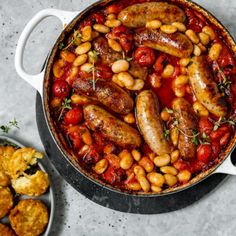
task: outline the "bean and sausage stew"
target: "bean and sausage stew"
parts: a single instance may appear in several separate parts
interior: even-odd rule
[[[236,67],[233,55],[221,31],[200,13],[179,4],[140,0],[120,0],[94,12],[80,22],[67,39],[60,43],[57,56],[53,66],[50,106],[51,115],[59,131],[76,157],[79,164],[86,171],[105,183],[124,191],[144,193],[156,193],[188,183],[195,176],[216,164],[234,133],[236,100]]]

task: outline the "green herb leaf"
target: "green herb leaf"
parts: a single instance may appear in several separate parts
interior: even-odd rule
[[[18,129],[19,129],[18,122],[15,117],[12,121],[9,121],[7,125],[4,125],[0,126],[1,131],[5,133],[9,133],[9,131],[10,131],[12,127],[14,127]]]
[[[175,112],[173,110],[167,107],[165,107],[165,109],[169,114],[173,114]]]
[[[59,45],[59,49],[62,50],[65,46],[63,42],[62,41]]]
[[[71,104],[70,106],[71,102],[71,99],[64,98],[61,106],[61,111],[58,118],[58,121],[62,119],[61,118],[65,109],[69,109],[68,110],[72,109]]]
[[[166,129],[164,131],[164,138],[167,139],[168,139],[170,134],[170,130]]]

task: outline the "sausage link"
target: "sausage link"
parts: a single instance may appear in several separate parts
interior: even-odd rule
[[[207,57],[201,56],[200,57],[196,57],[192,58],[192,63],[188,66],[189,80],[191,85],[193,89],[193,91],[198,101],[203,105],[213,114],[219,117],[223,117],[227,115],[227,104],[224,97],[220,92],[218,88],[216,83],[214,81],[213,75],[208,66],[208,64],[206,58]]]
[[[174,56],[182,58],[186,58],[190,57],[190,56],[193,51],[193,45],[191,41],[184,34],[177,32],[170,34],[165,33],[160,30],[141,29],[137,29],[135,33],[134,38],[137,45],[142,45],[147,46]]]
[[[140,93],[137,97],[136,104],[136,115],[139,127],[144,138],[144,139],[149,146],[152,150],[154,152],[159,155],[160,155],[171,152],[171,148],[167,140],[165,139],[164,134],[164,129],[162,121],[159,112],[158,102],[157,98],[153,92],[149,90],[145,90]]]
[[[146,2],[148,3],[135,4],[126,8],[119,13],[118,18],[124,25],[128,27],[132,27],[136,28],[145,26],[147,22],[155,19],[159,20],[165,24],[170,24],[177,21],[178,22],[184,22],[186,17],[184,11],[180,8],[174,5],[162,2]]]
[[[88,125],[91,130],[99,132],[107,139],[123,147],[139,147],[141,144],[141,139],[139,134],[138,131],[124,122],[118,119],[103,109],[98,106],[94,105],[86,105],[83,110],[85,121],[86,121]]]
[[[127,114],[132,110],[134,105],[133,102],[132,98],[128,95],[128,93],[114,83],[113,82],[109,82],[101,79],[97,80],[95,87],[92,79],[83,79],[79,78],[74,81],[74,82],[72,86],[78,93],[81,93],[87,96],[100,102],[106,106],[110,109],[120,114]]]
[[[179,138],[178,147],[183,158],[186,159],[190,159],[195,157],[196,149],[196,145],[192,142],[193,140],[194,135],[193,131],[197,131],[197,118],[190,103],[186,100],[183,98],[178,98],[173,101],[173,109],[178,122],[178,127],[180,130]]]

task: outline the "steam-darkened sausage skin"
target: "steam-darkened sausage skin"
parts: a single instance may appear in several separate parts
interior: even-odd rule
[[[220,92],[214,79],[213,75],[208,66],[208,64],[205,56],[199,56],[201,57],[196,57],[192,58],[192,61],[188,68],[189,78],[190,83],[193,89],[193,91],[198,101],[203,105],[213,114],[219,117],[223,117],[227,115],[227,104],[225,100],[224,95]]]
[[[178,98],[173,101],[173,102],[172,106],[174,111],[174,113],[178,122],[178,128],[180,129],[179,136],[178,148],[179,148],[181,155],[184,159],[191,159],[195,157],[196,149],[196,145],[193,143],[194,131],[196,132],[197,128],[197,124],[198,124],[196,115],[195,114],[191,104],[186,100],[183,98]]]
[[[171,148],[167,140],[165,139],[164,134],[164,128],[163,123],[160,116],[159,111],[158,101],[156,95],[150,90],[144,90],[137,96],[136,101],[136,116],[138,123],[138,125],[142,134],[144,139],[149,146],[152,150],[154,152],[159,155],[160,155],[171,152]]]
[[[117,52],[116,52],[110,48],[106,39],[102,37],[97,37],[93,42],[94,49],[98,52],[101,59],[101,62],[104,64],[110,65],[116,61],[120,59],[122,59],[122,54]]]
[[[98,101],[113,111],[120,114],[126,114],[130,112],[133,108],[134,104],[132,98],[124,90],[114,83],[112,82],[106,81],[101,79],[97,80],[95,86],[92,78],[88,79],[85,79],[77,78],[73,83],[72,87],[79,93],[89,96],[89,97]]]
[[[188,37],[181,33],[177,32],[176,32],[172,34],[167,34],[163,32],[160,30],[153,30],[145,28],[140,29],[136,30],[134,37],[135,41],[137,45],[142,45],[147,46],[174,56],[182,58],[190,57],[190,56],[193,51],[193,46],[192,42],[188,39]]]
[[[174,5],[162,2],[146,2],[148,3],[135,4],[126,8],[119,13],[118,18],[118,19],[122,21],[123,25],[130,27],[136,28],[145,26],[146,22],[155,19],[157,19],[161,21],[165,24],[170,24],[177,21],[180,22],[184,22],[186,17],[184,11],[180,8]]]
[[[139,147],[141,144],[141,138],[139,135],[138,131],[124,122],[118,119],[103,109],[98,106],[94,105],[89,105],[85,106],[83,111],[85,120],[91,130],[98,132],[107,139],[123,147]]]

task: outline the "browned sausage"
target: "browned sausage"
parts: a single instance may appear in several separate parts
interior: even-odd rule
[[[107,139],[123,147],[139,147],[141,144],[141,139],[137,130],[133,128],[124,122],[118,119],[103,109],[98,106],[94,105],[87,105],[84,109],[84,117],[88,125],[91,130],[99,132]]]
[[[194,131],[196,132],[197,128],[197,118],[190,103],[186,100],[183,98],[178,98],[173,101],[173,107],[174,113],[178,122],[178,127],[180,131],[179,138],[178,147],[183,158],[186,159],[190,159],[195,157],[196,149],[196,145],[193,143]]]
[[[133,108],[133,101],[131,97],[124,90],[114,83],[100,79],[96,81],[96,84],[94,85],[93,79],[85,79],[77,78],[73,83],[72,87],[79,93],[81,93],[90,97],[91,98],[96,100],[100,102],[106,106],[110,109],[120,114],[126,114],[130,112]]]
[[[104,64],[110,65],[116,61],[120,59],[122,59],[122,54],[116,52],[109,47],[108,42],[105,38],[101,37],[97,37],[93,42],[94,49],[98,52],[99,52],[99,56],[101,57],[101,62]]]
[[[148,68],[143,66],[140,66],[137,62],[133,61],[131,61],[130,64],[129,73],[135,78],[139,79],[146,80],[146,79],[148,75]]]
[[[118,17],[119,21],[120,19],[124,25],[128,27],[132,27],[136,28],[145,26],[146,22],[155,19],[157,19],[161,21],[165,24],[170,24],[176,21],[180,22],[184,22],[186,17],[184,11],[180,8],[174,5],[162,2],[146,2],[148,3],[135,4],[126,8],[119,13]]]
[[[157,98],[154,93],[150,90],[144,90],[137,96],[136,105],[136,115],[138,123],[138,125],[143,136],[146,142],[152,150],[154,152],[159,155],[160,155],[171,152],[171,148],[167,140],[165,139],[164,134],[164,128],[159,112],[158,102]]]
[[[195,95],[199,102],[203,105],[213,114],[219,117],[223,117],[227,115],[227,105],[223,94],[221,94],[218,88],[216,83],[214,81],[213,75],[208,66],[207,60],[206,60],[205,56],[199,56],[201,57],[196,57],[192,58],[192,61],[188,69],[190,83],[193,89]]]
[[[172,34],[167,34],[163,32],[160,30],[152,30],[144,28],[142,29],[137,29],[134,37],[137,45],[142,45],[147,46],[174,56],[182,58],[186,57],[190,57],[191,54],[193,50],[193,46],[191,41],[188,38],[188,37],[181,33],[177,32],[176,32]]]

